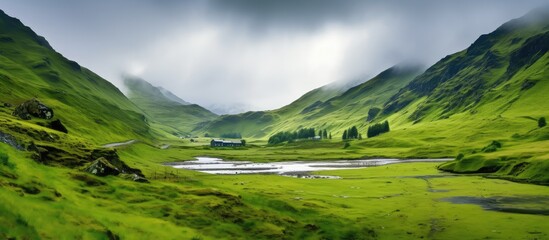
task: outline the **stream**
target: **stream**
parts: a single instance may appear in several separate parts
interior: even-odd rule
[[[196,160],[180,162],[173,162],[164,164],[176,168],[194,170],[205,173],[214,174],[273,174],[297,176],[310,176],[309,172],[324,170],[347,169],[370,167],[399,163],[420,162],[444,162],[452,159],[375,159],[353,160],[338,160],[316,161],[292,161],[261,163],[256,163],[248,161],[229,161],[218,158],[204,157],[197,157]]]

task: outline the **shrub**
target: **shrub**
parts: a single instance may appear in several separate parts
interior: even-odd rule
[[[539,117],[538,123],[538,127],[541,128],[546,126],[547,125],[545,117],[541,117],[540,119]]]
[[[464,154],[463,153],[459,153],[456,158],[456,160],[460,160],[464,158]]]
[[[345,142],[343,149],[344,147],[345,149],[349,147],[350,147],[350,143],[349,142]]]
[[[9,161],[9,156],[7,154],[0,152],[0,165],[6,166],[13,169],[15,166],[15,164]]]
[[[502,147],[502,144],[498,141],[493,140],[489,145],[488,145],[482,149],[482,152],[488,153],[498,151],[496,150]]]

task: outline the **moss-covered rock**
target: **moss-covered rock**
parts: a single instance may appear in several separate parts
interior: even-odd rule
[[[84,170],[85,171],[92,174],[99,176],[117,175],[120,174],[120,170],[106,159],[103,157],[101,157],[92,162],[88,165],[86,167]]]
[[[64,133],[68,133],[68,132],[67,128],[63,125],[60,119],[58,119],[53,121],[48,124],[48,127],[54,130],[56,130]]]
[[[47,106],[36,99],[32,99],[23,103],[16,108],[12,114],[13,115],[25,120],[30,120],[32,116],[33,117],[36,117],[44,119],[51,119],[54,115],[53,110]]]

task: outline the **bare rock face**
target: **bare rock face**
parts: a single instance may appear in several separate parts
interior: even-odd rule
[[[25,120],[30,120],[32,116],[33,117],[36,117],[44,119],[49,119],[53,118],[54,114],[52,109],[48,107],[36,99],[32,99],[30,100],[25,102],[20,105],[16,108],[12,114],[13,116],[17,116]]]

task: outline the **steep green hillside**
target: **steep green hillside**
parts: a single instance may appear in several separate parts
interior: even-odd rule
[[[138,108],[132,103],[112,84],[75,62],[67,59],[51,48],[47,41],[17,20],[0,11],[0,101],[9,103],[15,106],[25,101],[35,97],[50,107],[54,109],[55,119],[61,119],[68,129],[70,134],[84,136],[98,143],[150,136],[149,129],[144,116]]]
[[[197,127],[197,130],[217,136],[224,133],[240,133],[245,137],[263,138],[274,131],[272,126],[284,119],[288,119],[300,113],[304,108],[313,104],[325,101],[343,92],[348,86],[337,83],[328,85],[312,90],[290,104],[279,109],[268,111],[252,111],[240,114],[232,115],[224,115],[212,121],[206,125]]]
[[[543,173],[549,171],[546,164],[541,164],[537,161],[549,161],[546,150],[549,146],[549,133],[546,127],[538,128],[537,119],[549,116],[549,103],[546,99],[546,94],[549,90],[549,74],[547,70],[549,63],[549,9],[542,9],[530,13],[522,18],[510,21],[491,33],[482,36],[467,49],[446,57],[434,65],[391,98],[384,106],[382,116],[392,122],[393,132],[387,137],[405,137],[416,140],[423,139],[430,145],[444,144],[458,149],[465,154],[463,160],[443,166],[445,170],[461,172],[494,172],[505,166],[507,173],[517,177],[526,172],[530,172],[530,181],[548,182]],[[502,143],[502,148],[495,149],[496,153],[489,153],[484,147],[495,139]],[[514,170],[510,170],[519,163],[524,163]],[[539,173],[533,178],[531,172]],[[525,166],[535,167],[535,171]]]
[[[172,93],[164,89],[155,87],[144,80],[137,78],[126,77],[124,84],[129,88],[128,98],[133,102],[149,116],[152,121],[161,124],[156,126],[176,136],[185,135],[191,132],[195,127],[201,123],[214,119],[216,115],[208,110],[196,104],[189,104]]]
[[[446,57],[431,67],[407,86],[401,90],[385,105],[383,112],[388,114],[396,112],[421,99],[418,106],[408,119],[418,122],[424,119],[444,119],[455,113],[468,112],[472,114],[489,111],[493,114],[498,114],[506,112],[515,112],[514,109],[521,109],[522,114],[538,114],[544,111],[532,112],[533,108],[528,108],[528,103],[516,100],[527,98],[534,103],[542,103],[538,108],[546,105],[542,98],[536,97],[536,89],[543,88],[543,81],[546,76],[547,51],[549,47],[549,15],[546,10],[538,10],[522,18],[510,21],[489,34],[483,35],[478,39],[467,49]],[[482,108],[489,104],[490,108]]]
[[[376,121],[379,110],[387,100],[401,88],[407,84],[416,76],[421,72],[421,68],[417,66],[395,66],[384,71],[372,79],[350,89],[339,95],[329,99],[324,102],[319,101],[307,106],[291,118],[286,119],[277,125],[276,130],[294,130],[301,127],[314,127],[318,129],[326,129],[339,138],[343,130],[355,125],[358,127],[361,132],[365,132],[369,123]]]
[[[318,129],[326,129],[337,134],[354,124],[364,130],[368,122],[374,119],[368,119],[368,113],[370,109],[381,108],[383,103],[420,73],[420,67],[402,66],[396,66],[381,73],[370,80],[346,90],[328,85],[309,92],[297,100],[286,106],[276,110],[261,112],[249,112],[244,114],[223,116],[206,126],[208,132],[217,134],[233,130],[240,133],[246,137],[264,138],[278,131],[292,131],[302,128],[314,127]]]

